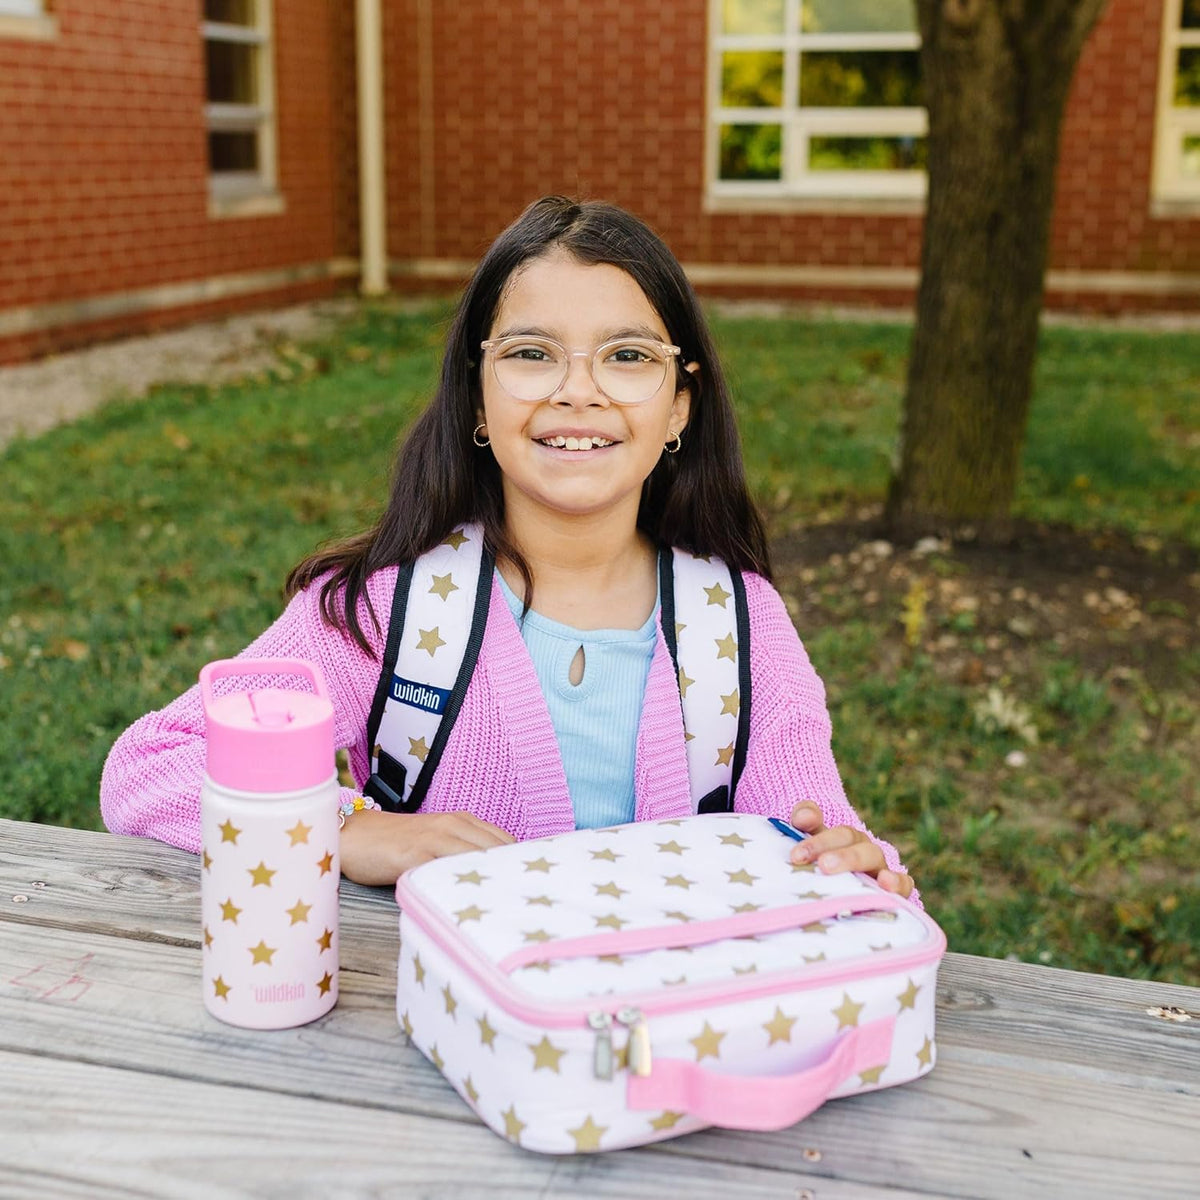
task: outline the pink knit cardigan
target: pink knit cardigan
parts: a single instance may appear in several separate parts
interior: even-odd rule
[[[466,809],[523,840],[573,830],[573,810],[551,719],[530,657],[498,584],[493,581],[488,622],[477,666],[421,811],[436,812]],[[746,589],[751,631],[751,725],[745,767],[736,792],[736,810],[785,817],[800,799],[818,802],[827,824],[866,828],[847,800],[833,759],[823,685],[814,671],[777,592],[761,576],[746,575]],[[200,848],[199,796],[205,758],[204,716],[196,686],[162,709],[144,715],[120,736],[107,757],[100,788],[102,817],[112,832],[149,836],[197,853]],[[242,653],[241,657],[306,659],[319,665],[327,681],[335,713],[335,743],[348,749],[351,772],[360,783],[368,777],[367,723],[380,665],[340,630],[328,626],[319,612],[320,580],[295,596],[279,619]],[[680,700],[673,667],[660,627],[646,686],[634,765],[637,821],[685,816],[691,809]],[[398,569],[375,572],[366,585],[375,612],[387,618]],[[384,642],[360,600],[360,621],[380,659]],[[892,869],[902,870],[896,850],[877,838]],[[294,682],[265,677],[254,686],[295,686]]]

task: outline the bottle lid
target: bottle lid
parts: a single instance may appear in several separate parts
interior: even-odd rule
[[[333,709],[323,677],[317,665],[298,659],[226,659],[207,664],[200,672],[200,692],[206,720],[206,770],[210,779],[223,786],[247,792],[282,793],[309,789],[326,782],[335,773]],[[218,679],[251,678],[256,686],[251,690],[216,695],[212,686]],[[310,681],[313,691],[290,690],[282,685],[299,677]]]

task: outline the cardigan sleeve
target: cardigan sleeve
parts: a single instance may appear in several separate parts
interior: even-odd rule
[[[745,578],[751,637],[751,721],[745,768],[737,786],[735,806],[737,810],[787,818],[796,803],[810,799],[820,807],[827,827],[846,825],[868,834],[882,849],[890,869],[905,870],[894,846],[871,833],[847,799],[832,751],[830,718],[827,711],[824,686],[811,663],[778,593],[764,578],[748,573]],[[910,898],[919,903],[915,889]]]
[[[169,704],[138,719],[116,740],[105,762],[100,785],[100,808],[105,825],[111,832],[151,837],[196,853],[200,848],[200,790],[205,764],[205,719],[197,684]],[[359,781],[367,776],[366,725],[380,666],[341,630],[328,626],[320,612],[321,579],[294,596],[278,619],[236,657],[241,658],[299,658],[318,664],[326,680],[335,714],[335,745],[349,749],[351,771]],[[392,590],[395,569],[374,575],[367,586],[375,611],[386,622]],[[248,676],[239,683],[244,688],[295,687],[293,676]],[[360,608],[361,625],[378,654],[380,642],[364,606]]]

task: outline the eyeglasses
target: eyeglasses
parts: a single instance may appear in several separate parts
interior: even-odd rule
[[[603,344],[591,351],[570,351],[553,339],[517,335],[481,342],[481,349],[490,359],[496,382],[512,398],[525,402],[539,402],[556,394],[566,381],[572,358],[583,357],[588,361],[591,377],[597,389],[613,402],[623,405],[638,405],[651,399],[662,387],[673,359],[681,353],[679,347],[650,339],[632,338],[617,339]]]

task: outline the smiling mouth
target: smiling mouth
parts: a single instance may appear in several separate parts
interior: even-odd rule
[[[596,449],[605,448],[615,444],[615,442],[598,436],[570,437],[558,436],[536,439],[540,444],[552,448],[565,449],[571,451],[585,451]]]

